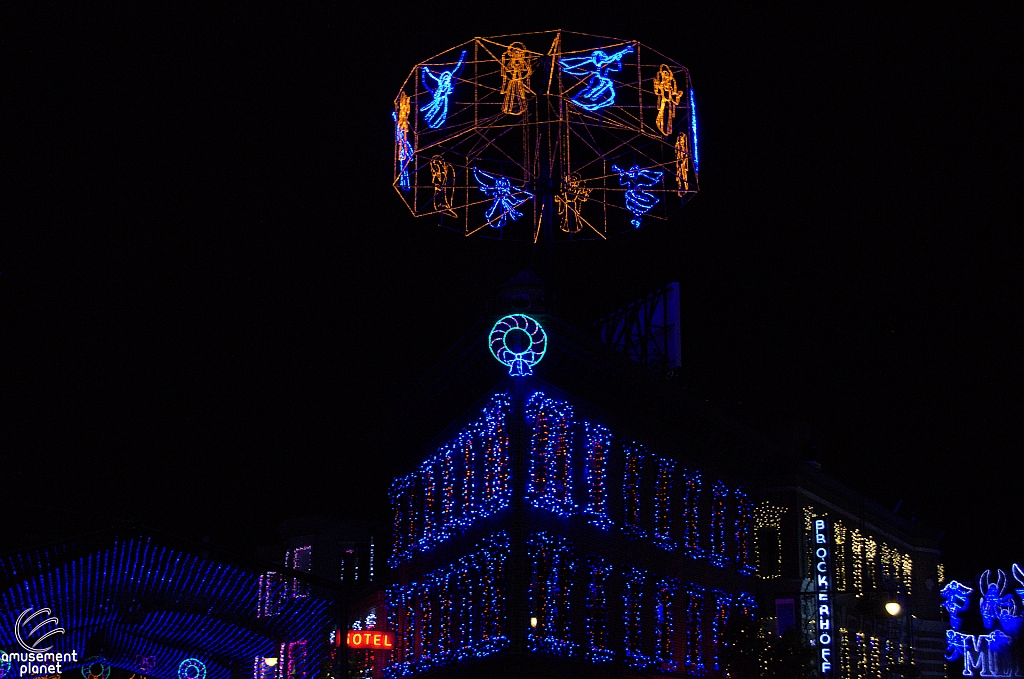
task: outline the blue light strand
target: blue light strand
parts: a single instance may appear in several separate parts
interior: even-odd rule
[[[526,402],[526,423],[532,428],[526,495],[528,501],[535,507],[551,511],[562,517],[567,517],[576,513],[577,508],[573,501],[571,432],[573,423],[573,409],[567,402],[549,398],[541,392],[534,392]]]
[[[679,669],[675,650],[674,608],[675,600],[679,587],[679,581],[675,578],[667,578],[658,582],[655,589],[655,609],[654,613],[655,629],[655,653],[653,662],[661,672],[674,673]]]
[[[753,504],[746,493],[741,489],[737,489],[732,493],[736,499],[735,541],[736,547],[736,562],[738,572],[745,575],[753,574],[756,570],[752,545]]]
[[[643,465],[646,451],[644,447],[634,443],[625,447],[625,464],[623,484],[623,532],[629,537],[637,539],[646,537],[647,533],[643,528],[641,522],[641,509],[642,495],[641,490]]]
[[[704,657],[703,616],[705,590],[702,586],[690,582],[686,587],[687,598],[686,621],[686,671],[688,675],[703,676],[706,672]]]
[[[684,519],[683,548],[685,553],[694,558],[702,558],[705,554],[704,550],[701,545],[700,532],[700,498],[702,486],[702,475],[700,471],[694,470],[688,470],[685,476]]]
[[[716,481],[713,487],[712,509],[711,516],[711,552],[709,556],[709,562],[718,567],[724,567],[729,561],[726,552],[725,532],[726,522],[726,500],[729,495],[729,489],[720,481]]]
[[[584,445],[586,457],[586,468],[587,502],[583,512],[587,517],[590,524],[606,531],[611,528],[612,522],[608,514],[608,498],[607,475],[608,456],[611,448],[611,435],[608,429],[602,426],[584,422]]]
[[[588,587],[586,595],[586,629],[588,642],[586,656],[589,661],[595,663],[611,662],[614,658],[614,653],[610,647],[610,639],[608,627],[607,588],[607,581],[613,571],[611,564],[600,556],[592,555],[587,558],[588,572]]]
[[[575,552],[569,539],[546,532],[540,532],[531,535],[527,541],[527,554],[531,570],[529,596],[530,615],[537,618],[537,626],[531,629],[527,639],[528,650],[567,657],[579,656],[579,646],[573,640],[571,604],[576,563]]]
[[[385,591],[386,613],[391,629],[399,631],[391,661],[384,669],[384,675],[390,679],[418,674],[461,661],[488,656],[505,648],[508,644],[505,628],[506,577],[509,542],[506,532],[498,532],[480,542],[474,550],[454,563],[423,575],[418,582],[390,587]]]
[[[699,172],[699,158],[697,138],[697,122],[695,108],[694,94],[691,87],[689,94],[691,122],[691,129],[693,140],[693,147],[694,169],[695,173]]]
[[[642,670],[652,665],[652,658],[644,652],[644,648],[646,640],[644,634],[644,588],[647,577],[647,570],[632,568],[624,573],[624,592],[623,596],[624,612],[624,648],[626,664],[631,667]]]
[[[655,506],[655,521],[653,541],[656,546],[671,551],[677,546],[671,535],[671,502],[675,469],[675,461],[659,457],[658,462],[654,502]]]
[[[415,553],[424,552],[460,533],[478,521],[507,508],[511,494],[507,418],[511,410],[511,400],[507,394],[496,394],[490,400],[478,419],[467,426],[410,474],[394,479],[388,492],[393,514],[393,551],[388,564],[394,567],[411,559]],[[483,457],[482,470],[479,458],[481,450]],[[479,492],[482,479],[485,492]]]
[[[721,635],[724,631],[729,619],[730,610],[733,604],[731,596],[724,592],[716,590],[713,592],[715,609],[711,622],[711,638],[710,643],[712,650],[712,662],[713,668],[716,672],[720,669],[719,664],[719,658]]]

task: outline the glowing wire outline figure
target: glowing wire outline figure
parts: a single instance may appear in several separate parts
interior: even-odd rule
[[[422,66],[422,81],[424,86],[433,96],[431,102],[420,108],[429,127],[433,129],[437,129],[445,124],[448,111],[448,97],[453,93],[455,81],[463,66],[467,51],[463,50],[456,66],[450,70],[442,71],[438,75],[434,75],[426,65]],[[433,85],[429,82],[428,78],[433,79]]]
[[[533,71],[532,59],[527,53],[524,43],[519,42],[513,42],[501,58],[502,87],[500,93],[505,95],[502,106],[503,113],[511,115],[520,115],[526,112],[527,108],[526,104],[527,96],[535,94],[529,87],[528,80]]]
[[[631,222],[635,228],[639,228],[641,224],[640,219],[645,214],[659,202],[658,198],[644,189],[655,185],[664,176],[662,172],[639,168],[635,163],[629,170],[622,170],[616,165],[612,165],[612,170],[619,174],[620,185],[628,186],[625,196],[626,207],[636,216]]]
[[[690,163],[690,156],[687,137],[685,133],[680,133],[677,138],[675,145],[676,155],[676,177],[678,186],[677,193],[680,197],[686,192],[690,191],[690,184],[688,180]]]
[[[587,201],[593,189],[586,187],[584,182],[577,173],[567,175],[560,192],[553,197],[558,205],[558,214],[563,217],[560,227],[563,232],[570,233],[577,233],[582,229],[579,212],[583,203]]]
[[[616,94],[613,81],[606,76],[609,71],[622,71],[621,58],[634,50],[632,45],[628,45],[623,49],[609,56],[602,50],[595,50],[587,57],[570,57],[558,59],[564,73],[577,76],[590,76],[586,87],[570,100],[587,111],[594,111],[614,104]]]
[[[532,367],[541,361],[546,353],[547,343],[546,333],[540,323],[531,317],[523,314],[512,314],[499,319],[492,328],[489,337],[489,347],[492,354],[497,361],[508,367],[510,376],[517,377],[533,375]],[[529,346],[519,351],[509,346],[506,340],[509,332],[514,330],[524,333],[529,337]]]
[[[408,167],[414,156],[414,151],[407,138],[409,124],[408,119],[410,108],[410,97],[403,92],[399,95],[398,112],[391,112],[396,125],[395,138],[399,170],[398,180],[400,188],[404,190],[410,190]]]
[[[661,63],[658,73],[653,82],[654,93],[658,96],[658,112],[655,125],[664,136],[670,136],[673,131],[673,126],[676,107],[679,103],[684,92],[678,89],[674,75],[668,65]]]
[[[939,592],[944,600],[940,607],[946,609],[950,615],[950,623],[954,630],[959,630],[961,623],[959,615],[969,607],[969,596],[973,589],[955,580],[952,580]]]
[[[1015,611],[1016,605],[1012,594],[1006,592],[1006,576],[1002,569],[997,569],[997,582],[993,583],[990,579],[990,570],[986,570],[979,579],[979,591],[981,598],[979,605],[981,616],[985,628],[990,630],[994,628],[996,620],[1003,620],[1008,617],[1012,617]]]
[[[454,193],[454,186],[455,170],[453,165],[447,162],[439,155],[434,155],[430,161],[431,178],[434,187],[433,204],[435,210],[454,217],[458,216],[452,208],[452,201]]]
[[[507,216],[514,221],[523,215],[515,209],[535,196],[524,190],[513,187],[509,179],[503,176],[495,176],[474,167],[473,172],[480,189],[485,194],[494,200],[486,215],[489,225],[493,228],[502,228],[505,224]],[[497,223],[493,223],[495,213],[500,207],[501,211]]]

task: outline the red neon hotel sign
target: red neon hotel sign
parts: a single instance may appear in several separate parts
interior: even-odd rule
[[[348,631],[347,636],[347,645],[351,648],[388,649],[393,649],[393,638],[391,633],[375,631]]]

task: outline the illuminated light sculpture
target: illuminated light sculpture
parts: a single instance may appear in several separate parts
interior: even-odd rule
[[[178,679],[205,679],[207,674],[206,665],[201,661],[195,658],[188,658],[180,662],[178,669]]]
[[[580,214],[582,206],[587,200],[593,189],[587,188],[577,172],[567,176],[560,192],[553,197],[558,206],[558,213],[562,218],[559,225],[562,231],[568,233],[578,233],[583,227],[583,219]]]
[[[429,103],[420,108],[429,127],[435,129],[443,126],[447,120],[449,102],[448,98],[454,91],[455,80],[463,67],[467,51],[463,50],[455,67],[448,70],[441,71],[436,75],[425,65],[421,71],[423,84],[433,97]]]
[[[454,186],[455,170],[454,166],[444,160],[442,156],[434,155],[430,161],[431,180],[434,186],[433,205],[435,211],[446,214],[453,217],[457,216],[452,207],[452,203],[454,196]]]
[[[11,663],[9,659],[6,654],[0,654],[0,679],[7,679],[5,678],[11,676]]]
[[[675,148],[676,155],[675,160],[675,168],[677,184],[677,194],[681,197],[690,190],[690,153],[688,147],[687,134],[679,134],[676,141]]]
[[[608,76],[608,72],[618,72],[622,70],[621,58],[634,51],[632,44],[610,55],[601,50],[595,50],[589,56],[563,58],[558,61],[564,74],[587,77],[586,86],[570,100],[575,104],[586,111],[594,111],[615,104],[615,84]]]
[[[397,182],[399,188],[406,191],[410,189],[408,166],[412,162],[414,151],[408,140],[409,123],[408,118],[410,111],[410,97],[403,92],[399,96],[396,105],[396,111],[392,113],[395,124],[395,142],[396,146]]]
[[[529,78],[533,71],[533,58],[522,42],[513,42],[502,56],[501,60],[502,76],[502,85],[501,92],[504,96],[502,107],[503,112],[510,115],[521,115],[527,111],[527,97],[534,94],[529,85]]]
[[[473,172],[478,184],[478,188],[487,196],[492,199],[492,206],[486,211],[487,224],[493,228],[503,228],[506,223],[506,218],[510,218],[515,221],[524,215],[515,209],[532,198],[533,194],[513,186],[507,177],[491,175],[474,167]],[[494,221],[497,212],[497,222]]]
[[[84,679],[108,679],[111,672],[111,666],[107,660],[100,656],[93,656],[83,660],[80,671]]]
[[[968,608],[969,604],[969,596],[973,589],[952,579],[940,592],[944,601],[941,607],[947,610],[950,615],[950,623],[954,630],[958,630],[961,625],[960,614]]]
[[[1006,592],[1006,585],[1007,579],[1005,574],[1000,568],[997,572],[997,582],[991,582],[990,570],[986,570],[979,578],[979,592],[981,596],[980,611],[983,623],[986,629],[993,629],[997,620],[1001,620],[1013,616],[1016,606],[1012,593]]]
[[[490,351],[496,360],[509,368],[509,374],[514,377],[528,376],[533,374],[533,367],[543,359],[547,345],[547,337],[542,325],[531,317],[523,314],[512,314],[499,319],[492,328],[489,337]]]
[[[396,141],[394,187],[414,216],[433,216],[445,228],[489,238],[538,241],[602,239],[634,228],[639,221],[666,220],[698,191],[690,75],[684,67],[640,42],[561,31],[478,37],[444,51],[414,67],[395,96]],[[664,179],[655,185],[626,187],[611,165],[667,175],[678,179],[669,187]],[[409,115],[407,132],[400,124],[403,96],[420,115]]]
[[[647,169],[642,169],[637,165],[633,165],[629,170],[623,170],[616,165],[612,165],[612,170],[619,174],[619,180],[622,185],[628,187],[625,196],[625,203],[627,208],[634,216],[630,223],[636,228],[640,228],[641,218],[655,206],[659,199],[651,193],[648,189],[657,185],[664,173]]]
[[[658,99],[656,125],[660,132],[665,136],[670,136],[674,129],[675,109],[684,93],[678,89],[675,78],[670,67],[666,64],[662,64],[654,81],[654,92]]]

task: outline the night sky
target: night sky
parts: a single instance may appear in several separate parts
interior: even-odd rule
[[[418,451],[387,449],[381,431],[400,425],[401,395],[480,314],[501,283],[531,262],[532,247],[463,237],[411,216],[392,188],[392,98],[414,64],[472,37],[559,28],[640,40],[691,69],[700,125],[701,193],[667,223],[653,222],[619,239],[557,248],[544,276],[557,297],[556,314],[581,326],[656,287],[679,280],[683,293],[684,384],[771,434],[803,442],[808,459],[899,513],[944,531],[949,573],[959,579],[1024,558],[1020,513],[1022,417],[1020,179],[1021,4],[930,3],[904,7],[822,3],[740,9],[716,3],[369,3],[354,11],[344,3],[305,2],[262,7],[205,3],[189,8],[140,3],[94,10],[13,2],[4,8],[2,140],[7,201],[0,220],[0,268],[3,423],[0,549],[8,550],[129,519],[247,551],[273,537],[278,520],[315,513],[351,518],[386,518],[386,487],[392,475],[408,468]]]

